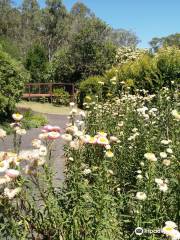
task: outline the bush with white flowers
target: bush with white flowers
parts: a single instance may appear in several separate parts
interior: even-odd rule
[[[180,131],[178,95],[177,89],[173,92],[167,88],[163,88],[156,94],[150,94],[145,90],[141,92],[137,91],[132,95],[125,89],[119,98],[112,93],[112,97],[105,102],[94,101],[89,100],[85,105],[85,112],[78,112],[74,103],[70,103],[71,110],[66,128],[62,130],[57,126],[45,125],[37,138],[32,141],[33,150],[29,151],[21,150],[21,143],[26,136],[26,132],[22,127],[21,123],[23,118],[22,114],[13,114],[14,121],[11,125],[14,137],[14,147],[11,152],[0,152],[0,185],[1,189],[0,206],[1,210],[0,221],[0,230],[2,238],[17,239],[92,240],[134,240],[138,239],[145,240],[175,240],[180,239],[180,234],[178,230],[178,200],[179,196],[178,187],[178,160],[180,152]],[[65,176],[65,181],[54,184],[51,167],[53,159],[54,143],[59,137],[64,145],[64,153],[66,161]],[[151,234],[144,232],[140,237],[134,230],[138,228],[154,230],[159,229],[159,231],[151,231]],[[4,142],[6,135],[4,131],[0,129],[0,141]]]

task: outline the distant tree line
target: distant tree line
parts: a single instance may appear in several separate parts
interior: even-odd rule
[[[101,75],[115,63],[116,59],[117,49],[121,47],[127,47],[136,48],[139,40],[135,33],[131,31],[123,29],[114,29],[95,15],[87,6],[80,2],[75,3],[69,12],[61,0],[46,0],[44,8],[40,7],[37,0],[23,0],[21,6],[17,7],[9,0],[0,0],[0,42],[1,48],[13,58],[22,62],[25,67],[30,73],[30,82],[77,82],[93,75]],[[153,51],[155,52],[161,47],[166,45],[170,46],[173,45],[180,46],[180,34],[175,34],[162,38],[153,38],[150,44]]]
[[[72,9],[68,12],[62,0],[46,0],[44,8],[40,8],[37,0],[24,0],[19,8],[14,6],[10,0],[0,0],[0,43],[5,52],[18,60],[21,60],[26,68],[31,74],[31,82],[64,81],[71,81],[75,82],[95,74],[100,74],[110,67],[115,60],[116,48],[120,46],[129,46],[134,47],[138,44],[139,40],[134,32],[122,29],[113,29],[103,21],[97,17],[89,8],[82,3],[78,2],[73,5]]]

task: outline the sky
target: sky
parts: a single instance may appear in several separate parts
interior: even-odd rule
[[[80,1],[90,8],[96,15],[98,17],[114,28],[123,28],[127,30],[132,30],[138,36],[141,41],[139,47],[146,48],[150,47],[148,43],[153,37],[163,37],[175,33],[180,32],[180,0],[82,0]],[[78,0],[63,0],[64,3],[69,11],[73,5]],[[43,0],[38,0],[39,4],[43,7],[46,2]],[[13,0],[18,6],[23,0]]]

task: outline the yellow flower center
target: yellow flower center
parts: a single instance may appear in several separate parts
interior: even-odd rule
[[[164,230],[167,231],[172,231],[174,229],[171,227],[165,227]]]
[[[108,141],[104,138],[100,138],[100,142],[106,142]]]

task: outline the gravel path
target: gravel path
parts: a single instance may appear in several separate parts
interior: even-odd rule
[[[55,151],[53,153],[53,159],[52,166],[56,174],[55,175],[55,184],[59,182],[59,180],[63,180],[64,179],[64,175],[63,173],[65,165],[65,163],[63,153],[63,143],[61,139],[59,139],[55,141],[54,147]],[[26,135],[22,137],[22,145],[21,149],[25,150],[29,150],[32,149],[31,142],[34,138],[37,138],[39,133],[41,132],[41,129],[39,128],[35,129],[28,130]],[[65,127],[65,125],[67,121],[67,116],[63,115],[48,114],[44,114],[46,118],[47,118],[50,125],[55,125],[60,126],[63,130]],[[13,143],[12,138],[12,136],[9,136],[5,138],[4,146],[2,145],[0,145],[0,151],[5,151],[12,150]]]

